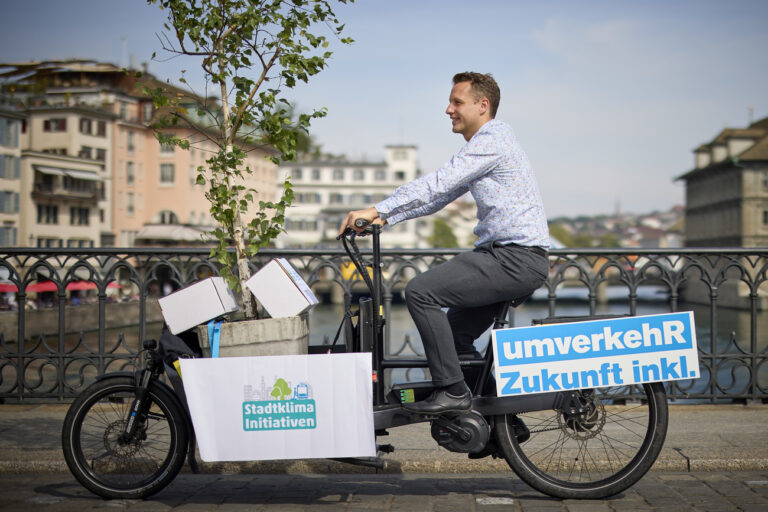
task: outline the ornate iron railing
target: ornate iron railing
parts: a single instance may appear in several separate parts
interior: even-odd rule
[[[54,251],[0,248],[0,294],[3,298],[0,314],[0,400],[16,402],[63,400],[74,396],[99,374],[135,368],[138,363],[140,340],[159,336],[162,319],[155,299],[163,293],[218,273],[217,266],[202,249],[62,249]],[[547,281],[531,300],[513,313],[515,325],[528,325],[531,316],[593,315],[602,313],[637,314],[652,312],[694,310],[697,326],[701,378],[667,384],[670,398],[706,401],[768,401],[768,341],[768,314],[765,290],[768,249],[712,249],[605,249],[555,250],[550,253],[551,270]],[[349,304],[363,289],[362,282],[350,268],[342,250],[271,250],[265,250],[251,263],[255,271],[273,257],[287,257],[319,295]],[[403,288],[410,278],[460,252],[460,250],[383,250],[385,310],[389,314],[397,305]],[[394,339],[392,324],[385,331],[385,349],[389,357],[421,355],[420,343],[413,336]]]

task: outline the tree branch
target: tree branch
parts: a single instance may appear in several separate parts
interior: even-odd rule
[[[274,64],[280,54],[280,48],[278,48],[273,55],[267,65],[264,66],[260,76],[254,85],[248,97],[247,101],[243,104],[243,108],[238,110],[237,114],[233,123],[233,131],[236,133],[238,129],[246,110],[246,106],[250,103],[266,77],[269,70]]]

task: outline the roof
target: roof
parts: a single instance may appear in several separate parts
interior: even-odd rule
[[[738,161],[757,161],[768,160],[768,136],[766,136],[738,156]]]
[[[675,178],[675,180],[686,179],[703,172],[729,167],[736,162],[768,161],[768,116],[751,124],[746,128],[727,128],[721,131],[711,142],[700,145],[693,151],[697,153],[711,150],[712,146],[726,144],[728,140],[736,138],[745,139],[753,139],[755,143],[738,154],[720,162],[710,162],[707,166],[700,168],[695,168]]]

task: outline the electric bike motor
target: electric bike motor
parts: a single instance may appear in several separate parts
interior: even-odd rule
[[[490,428],[484,417],[473,411],[450,416],[444,414],[439,421],[431,421],[431,435],[439,445],[453,452],[466,453],[475,453],[484,449],[489,441],[490,433]],[[450,431],[457,429],[469,434],[469,439],[462,439],[458,433]],[[450,428],[452,425],[455,429]]]

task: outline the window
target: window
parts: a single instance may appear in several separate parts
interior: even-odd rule
[[[2,226],[0,229],[0,246],[17,246],[17,241],[18,231],[16,227],[12,226]]]
[[[127,103],[123,101],[121,101],[119,106],[120,110],[119,111],[119,115],[121,119],[127,119]]]
[[[344,169],[343,169],[338,168],[333,170],[333,180],[336,181],[343,181],[344,179]]]
[[[317,231],[318,227],[317,220],[296,220],[286,219],[285,226],[286,230],[301,231]]]
[[[0,213],[19,213],[19,193],[11,191],[0,191]]]
[[[161,164],[160,169],[160,183],[172,184],[174,181],[174,164],[170,163],[164,163],[166,164]]]
[[[63,240],[56,238],[38,237],[37,242],[37,246],[40,248],[46,248],[63,247]]]
[[[0,155],[0,178],[7,179],[19,179],[20,175],[20,158],[9,155]]]
[[[364,181],[365,179],[365,173],[363,169],[355,169],[353,173],[353,180],[356,181]]]
[[[135,149],[135,133],[132,131],[128,131],[127,134],[127,150],[132,153]]]
[[[314,181],[320,181],[321,177],[321,173],[320,169],[314,169],[312,170],[311,179]]]
[[[77,207],[70,207],[70,225],[74,225],[85,226],[89,225],[89,208]]]
[[[330,204],[342,204],[343,202],[343,195],[339,193],[331,193],[329,198]]]
[[[58,224],[58,206],[54,205],[43,205],[39,204],[37,210],[38,208],[38,213],[37,222],[40,224]]]
[[[386,181],[386,170],[382,169],[376,169],[374,177],[376,181]]]
[[[92,132],[92,120],[87,118],[81,118],[79,124],[79,129],[80,133],[90,135]]]
[[[762,185],[764,189],[768,189],[768,171],[763,171],[762,174]]]
[[[106,214],[105,215],[105,211],[103,208],[99,210],[99,218],[101,223],[104,223]]]
[[[62,181],[62,185],[65,190],[69,192],[80,193],[93,194],[95,191],[91,181],[74,178],[68,176],[64,176]]]
[[[303,176],[303,170],[300,168],[293,168],[291,172],[291,176],[292,178],[297,180],[301,180]]]
[[[158,224],[180,224],[177,215],[173,212],[168,210],[162,210],[158,215]]]
[[[0,146],[14,147],[18,147],[18,134],[19,122],[11,119],[4,119],[0,118]]]
[[[762,213],[762,222],[763,226],[768,226],[768,210],[763,210]]]
[[[93,148],[92,148],[88,146],[81,146],[80,150],[77,157],[82,158],[90,159],[92,158]]]
[[[405,179],[405,172],[403,171],[395,171],[394,176],[396,181],[404,181]]]
[[[96,160],[104,162],[106,161],[106,149],[98,148],[96,150]]]
[[[97,131],[96,135],[102,137],[106,137],[106,122],[104,121],[98,121],[97,124]]]
[[[134,162],[128,161],[125,168],[126,174],[126,184],[130,185],[134,184],[135,180],[135,171],[134,166],[135,168]]]
[[[66,118],[52,118],[50,119],[44,120],[43,127],[44,132],[61,132],[66,131]]]
[[[146,123],[150,122],[153,114],[154,108],[153,104],[149,102],[143,104],[142,109],[142,113],[143,121]]]
[[[168,143],[161,143],[160,146],[160,153],[166,155],[170,154],[172,155],[174,153],[175,149],[173,145]]]
[[[135,210],[135,200],[134,198],[135,196],[133,192],[127,192],[126,195],[126,210],[127,214],[132,215],[134,214]]]

